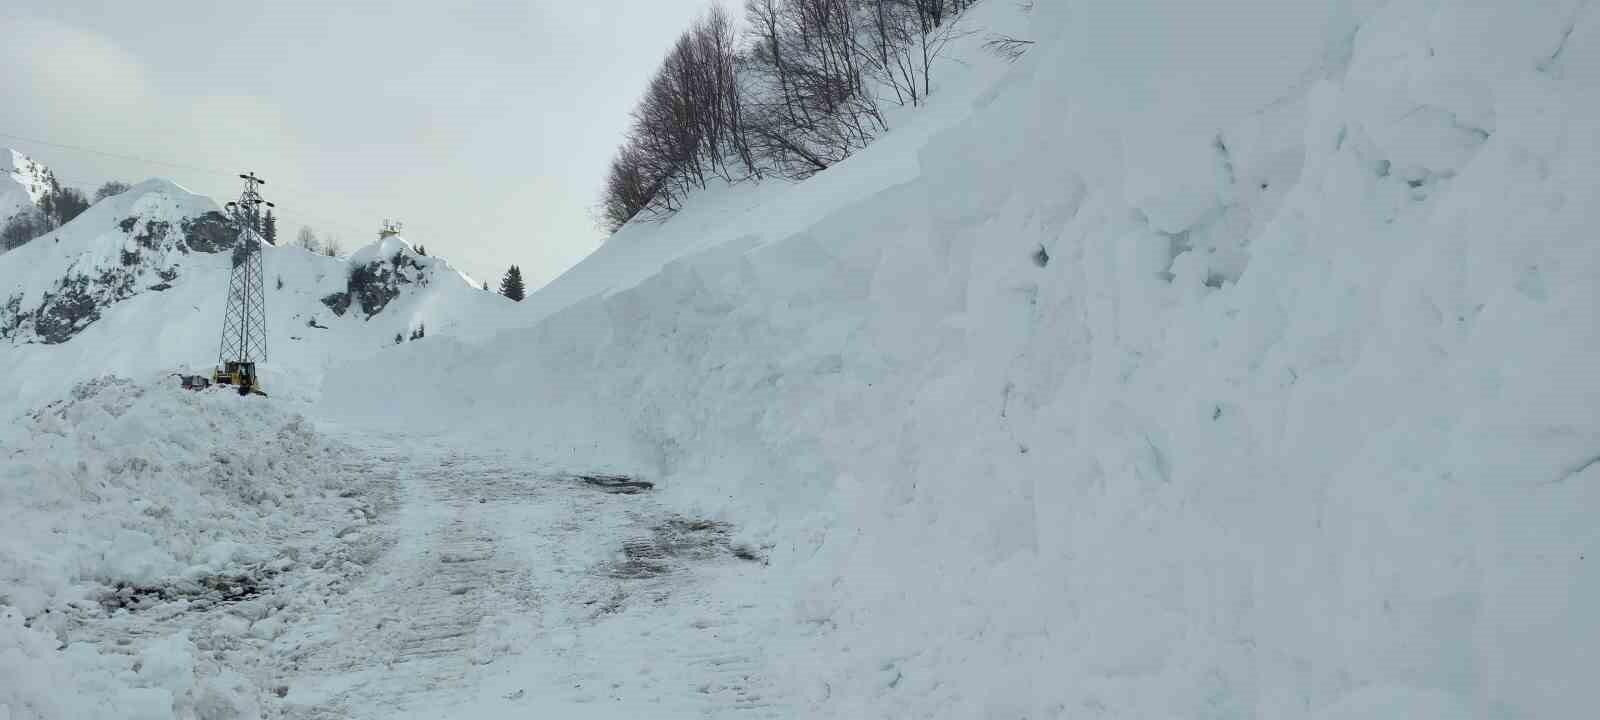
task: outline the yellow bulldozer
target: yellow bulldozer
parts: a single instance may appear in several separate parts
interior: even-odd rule
[[[253,395],[267,396],[261,389],[254,362],[226,361],[223,366],[216,369],[213,378],[214,383],[220,385],[230,385],[236,387],[239,395]]]

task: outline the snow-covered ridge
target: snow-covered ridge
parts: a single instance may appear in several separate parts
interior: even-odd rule
[[[38,202],[50,188],[50,169],[9,147],[0,147],[0,226],[5,226],[5,222],[20,211],[31,206],[38,206]]]
[[[0,363],[13,372],[0,387],[0,416],[10,416],[58,396],[74,383],[109,372],[125,374],[202,367],[214,361],[231,263],[229,251],[237,240],[237,230],[214,201],[167,180],[152,179],[98,203],[58,229],[0,257]],[[270,356],[264,371],[288,378],[291,386],[310,393],[327,362],[350,360],[394,345],[394,337],[435,336],[479,337],[511,321],[512,303],[476,287],[442,258],[419,255],[404,238],[386,237],[356,250],[350,258],[333,258],[286,246],[264,248]]]
[[[213,202],[166,180],[150,180],[92,206],[74,220],[0,259],[0,342],[56,344],[66,342],[101,317],[106,308],[141,292],[157,292],[170,289],[182,273],[182,257],[194,252],[215,253],[232,248],[238,235]]]
[[[30,207],[36,207],[50,187],[51,174],[48,168],[14,149],[0,147],[0,228],[20,211]]]

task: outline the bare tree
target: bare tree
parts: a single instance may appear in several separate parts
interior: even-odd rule
[[[602,225],[609,232],[614,232],[648,206],[659,188],[659,178],[653,177],[648,171],[640,149],[630,143],[621,149],[613,159],[603,195],[600,211]]]
[[[871,143],[887,126],[879,102],[879,88],[889,88],[899,104],[920,105],[931,91],[933,62],[951,40],[962,35],[956,22],[974,0],[745,0],[746,28],[741,38],[735,31],[735,23],[719,5],[704,15],[674,43],[635,109],[625,141],[613,159],[596,213],[600,225],[613,232],[634,218],[663,219],[678,210],[687,194],[704,188],[715,177],[732,183],[771,174],[798,180],[831,166]]]
[[[322,250],[322,246],[314,230],[308,226],[302,226],[297,233],[296,245],[312,253],[317,253]]]
[[[918,105],[931,93],[933,68],[935,62],[952,40],[971,34],[959,27],[959,22],[966,10],[973,4],[973,0],[859,0],[871,19],[874,31],[869,40],[874,76],[893,88],[900,103]]]
[[[97,203],[102,200],[125,192],[130,189],[130,185],[125,182],[114,180],[110,180],[101,185],[95,192],[93,196],[93,202]]]
[[[713,6],[671,48],[633,113],[631,126],[623,146],[613,159],[599,210],[602,224],[613,231],[642,212],[659,219],[677,210],[686,193],[705,188],[712,177],[735,182],[760,174],[744,130],[744,110],[737,69],[737,37],[732,20],[720,6]]]
[[[913,52],[917,44],[915,15],[912,4],[906,0],[862,0],[861,4],[869,24],[870,33],[865,41],[866,57],[875,78],[892,89],[899,104],[919,105],[922,99],[921,87],[917,80],[917,64]]]
[[[871,142],[887,126],[878,106],[876,95],[865,88],[871,63],[860,35],[864,28],[858,21],[856,4],[850,0],[747,0],[747,47],[741,66],[748,76],[744,132],[761,166],[785,177],[799,179],[830,166]]]
[[[1027,52],[1035,42],[1002,35],[993,35],[983,43],[983,47],[991,53],[1010,62],[1014,62]]]
[[[337,257],[343,254],[342,245],[337,236],[332,234],[327,234],[323,240],[323,254],[329,257]]]

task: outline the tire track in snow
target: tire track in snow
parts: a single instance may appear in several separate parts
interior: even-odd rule
[[[424,448],[386,447],[377,466],[397,474],[406,500],[388,522],[396,541],[362,584],[329,601],[328,617],[316,638],[286,653],[282,679],[290,690],[277,709],[286,718],[390,718],[468,703],[477,696],[486,666],[505,657],[533,684],[505,700],[559,698],[585,704],[630,701],[659,707],[674,717],[790,717],[769,690],[762,632],[748,621],[754,608],[771,602],[719,596],[729,583],[707,582],[749,572],[750,565],[732,557],[725,525],[695,522],[672,516],[646,495],[619,496],[597,491],[560,476],[531,473],[506,460]],[[508,617],[535,629],[521,637],[501,637]]]
[[[395,711],[416,710],[449,702],[468,689],[473,662],[484,658],[478,645],[480,624],[487,616],[533,611],[526,571],[499,550],[503,540],[485,509],[492,502],[497,510],[533,498],[534,489],[490,468],[461,468],[459,458],[431,459],[394,452],[383,458],[386,463],[402,463],[409,497],[396,522],[403,537],[389,556],[374,569],[372,584],[350,593],[338,634],[318,655],[300,660],[297,670],[302,682],[339,689],[300,706],[290,694],[286,717],[327,718],[393,717]],[[317,675],[334,676],[332,684]]]

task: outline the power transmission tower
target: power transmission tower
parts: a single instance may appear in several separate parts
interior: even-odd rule
[[[219,356],[219,375],[223,368],[232,368],[237,374],[247,367],[254,385],[254,363],[265,361],[267,357],[264,276],[262,264],[261,206],[276,207],[273,203],[262,200],[258,188],[266,182],[250,173],[238,176],[245,181],[239,201],[226,205],[240,231],[232,254],[232,269]]]

